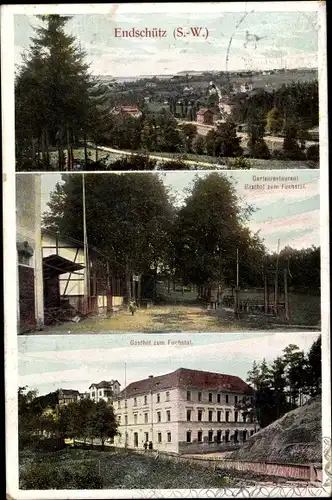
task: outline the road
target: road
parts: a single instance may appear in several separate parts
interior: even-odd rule
[[[196,125],[198,134],[201,135],[206,136],[209,131],[214,129],[217,127],[214,125],[210,125],[202,124],[197,122],[183,121],[179,121],[179,124],[187,124]],[[265,141],[273,145],[283,145],[284,137],[270,135],[266,135],[264,138]],[[248,134],[245,132],[237,132],[237,137],[240,137],[243,144],[247,142],[248,138]],[[315,141],[306,141],[306,147],[316,144],[319,144]]]
[[[121,158],[121,156],[125,156],[132,155],[137,153],[124,150],[121,150],[114,148],[102,146],[98,146],[98,150],[106,152],[117,156],[112,160],[114,161]],[[180,161],[189,166],[196,166],[216,169],[218,167],[216,163],[207,163],[209,162],[186,160],[185,159]],[[158,155],[154,155],[148,154],[149,159],[156,160],[159,162],[179,162],[179,158],[172,158],[164,156]],[[94,145],[89,143],[88,146],[94,148]]]

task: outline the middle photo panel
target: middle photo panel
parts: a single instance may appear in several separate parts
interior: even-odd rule
[[[223,332],[259,330],[320,330],[320,302],[319,172],[314,170],[288,171],[251,171],[188,172],[33,174],[18,174],[16,188],[18,252],[26,242],[36,251],[28,266],[34,276],[34,300],[29,301],[25,279],[28,265],[19,259],[19,308],[18,320],[20,333],[76,334],[81,333],[120,333]]]

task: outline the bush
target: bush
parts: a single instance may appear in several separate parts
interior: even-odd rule
[[[313,145],[309,146],[306,153],[307,159],[308,160],[316,162],[319,162],[319,146],[315,144],[316,145]]]
[[[92,467],[80,464],[62,465],[56,465],[49,462],[39,462],[29,462],[20,469],[20,489],[35,489],[39,490],[54,489],[103,489],[103,480]]]

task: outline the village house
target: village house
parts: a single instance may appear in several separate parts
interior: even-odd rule
[[[102,381],[98,383],[94,383],[90,385],[89,390],[89,398],[97,402],[101,400],[107,401],[111,401],[115,398],[119,398],[121,384],[116,380],[112,380],[110,381]]]
[[[42,329],[44,322],[43,289],[43,272],[41,242],[41,180],[40,175],[22,174],[16,176],[16,235],[17,257],[18,270],[17,275],[17,314],[18,332],[23,333],[38,328]]]
[[[214,121],[214,112],[209,109],[205,108],[201,108],[197,113],[197,122],[200,123],[208,125],[213,125]]]
[[[233,84],[233,92],[234,94],[243,93],[248,93],[252,91],[253,89],[253,84],[249,82],[239,83],[241,82],[237,82]]]
[[[123,106],[119,106],[112,109],[111,113],[115,115],[128,116],[130,116],[134,118],[138,118],[142,116],[142,112],[139,109],[137,105],[121,105]]]
[[[153,449],[166,452],[180,453],[195,453],[219,451],[230,449],[239,446],[249,438],[259,427],[253,418],[246,418],[234,407],[245,396],[251,398],[255,392],[242,380],[236,376],[181,368],[173,372],[155,377],[151,376],[145,379],[131,383],[122,391],[118,400],[113,403],[119,426],[120,435],[114,438],[114,445],[119,447],[138,448],[143,449],[145,443],[152,443]]]
[[[80,399],[80,394],[78,390],[64,389],[59,389],[58,396],[58,402],[60,406],[61,406],[76,402]]]

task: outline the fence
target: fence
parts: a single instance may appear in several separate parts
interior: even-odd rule
[[[219,457],[203,457],[173,454],[155,451],[154,454],[159,458],[177,462],[181,462],[195,464],[207,468],[211,467],[215,470],[220,469],[226,469],[244,472],[250,472],[259,475],[263,475],[293,479],[305,481],[312,483],[318,482],[322,482],[323,478],[322,469],[322,465],[312,464],[290,464],[270,462],[261,462],[251,461],[253,462],[239,460],[223,459]],[[145,452],[136,449],[135,452],[140,454]]]

